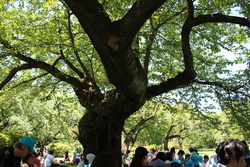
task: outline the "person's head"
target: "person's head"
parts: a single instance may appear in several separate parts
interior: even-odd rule
[[[49,150],[49,154],[52,155],[54,155],[54,151],[53,150]]]
[[[171,163],[171,167],[181,167],[181,163],[180,160],[173,160]]]
[[[209,158],[209,156],[208,155],[204,155],[204,157],[203,158],[205,163],[208,162]]]
[[[130,166],[131,167],[141,167],[143,162],[144,164],[147,160],[147,156],[148,152],[146,148],[142,147],[137,147],[135,151],[135,153],[134,158],[133,158],[131,163]]]
[[[185,155],[185,159],[190,160],[191,158],[191,154],[187,153]]]
[[[155,153],[157,151],[153,148],[151,148],[150,151],[151,153]]]
[[[166,157],[164,153],[162,152],[158,152],[156,156],[156,159],[160,159],[165,162],[166,161]]]
[[[249,150],[247,146],[241,141],[236,139],[230,139],[225,141],[224,141],[220,144],[218,149],[217,152],[217,156],[218,162],[226,166],[240,167],[244,167],[246,166],[245,157],[249,152]]]
[[[30,153],[26,155],[23,159],[23,163],[25,163],[30,166],[33,166],[35,163],[35,161],[37,157],[34,153]]]
[[[108,152],[102,152],[98,154],[97,155],[94,159],[91,165],[91,167],[100,167],[104,166],[113,167],[118,167],[118,163],[116,159],[113,154],[112,154]]]
[[[184,157],[182,156],[186,153],[182,150],[179,150],[177,154],[178,154],[179,157]]]
[[[26,136],[24,137],[19,141],[15,143],[13,147],[14,147],[14,155],[17,157],[23,158],[28,154],[31,152],[35,152],[34,148],[35,142],[33,138]]]
[[[173,160],[173,156],[175,156],[170,152],[168,152],[164,155],[166,156],[166,160],[172,161]]]
[[[170,150],[171,153],[174,154],[175,154],[175,147],[172,147]]]
[[[198,152],[195,148],[191,147],[189,149],[190,154],[191,153],[198,153]]]

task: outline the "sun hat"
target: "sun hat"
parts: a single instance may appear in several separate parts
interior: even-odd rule
[[[88,163],[92,163],[95,157],[96,156],[92,153],[90,153],[86,155],[86,159],[90,162]]]
[[[34,147],[35,143],[34,139],[28,136],[23,137],[20,141],[21,143],[29,147],[32,152],[35,152]]]
[[[181,161],[177,159],[173,160],[172,159],[171,164],[173,163],[176,163],[181,164]]]

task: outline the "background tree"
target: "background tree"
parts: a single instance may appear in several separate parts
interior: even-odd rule
[[[79,140],[83,145],[85,153],[90,152],[97,153],[107,149],[120,158],[121,142],[121,135],[125,120],[142,106],[148,100],[156,96],[178,89],[184,89],[179,93],[198,108],[202,103],[201,99],[221,90],[227,90],[249,98],[249,91],[246,78],[239,78],[242,82],[237,82],[233,79],[220,77],[222,74],[233,75],[226,67],[230,64],[244,62],[249,54],[242,43],[247,42],[247,36],[250,26],[248,4],[243,0],[236,3],[230,0],[225,2],[217,1],[195,2],[191,0],[184,1],[146,0],[139,0],[135,1],[127,0],[118,4],[112,1],[83,0],[45,1],[11,1],[1,0],[1,35],[0,39],[1,47],[1,64],[2,70],[0,89],[4,91],[6,84],[16,85],[30,81],[43,85],[60,88],[57,83],[64,82],[70,85],[78,98],[80,104],[87,109],[79,124]],[[221,48],[239,52],[243,56],[232,62],[217,54]],[[234,6],[239,6],[242,17],[228,16]],[[195,57],[193,57],[190,46],[192,47]]]
[[[136,116],[136,113],[130,116],[130,117],[128,120],[127,119],[125,124],[126,130],[125,127],[123,131],[124,135],[124,139],[122,147],[122,153],[123,151],[126,155],[129,148],[130,144],[134,144],[136,141],[138,135],[141,130],[147,128],[151,128],[151,126],[145,126],[146,122],[154,118],[162,102],[161,103],[161,99],[155,106],[150,105],[150,102],[148,105],[146,104],[139,110],[140,115],[138,117],[138,112]],[[137,119],[134,118],[139,118],[139,120]]]

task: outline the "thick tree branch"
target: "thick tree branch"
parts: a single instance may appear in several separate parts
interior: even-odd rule
[[[110,25],[111,21],[106,12],[103,8],[101,4],[96,0],[64,0],[64,1],[77,17],[80,23],[86,32],[90,37],[91,40],[96,42],[92,42],[95,43],[98,41],[102,43],[104,41],[100,41],[100,37],[102,37],[104,32],[108,30],[110,28],[106,25]]]
[[[55,67],[46,63],[42,61],[36,60],[29,57],[27,57],[20,53],[17,53],[13,56],[17,57],[22,60],[32,65],[36,68],[39,68],[44,70],[48,72],[55,77],[72,85],[79,88],[87,86],[88,88],[87,84],[85,84],[79,80],[62,72]]]
[[[205,15],[201,15],[195,18],[193,18],[193,4],[192,0],[188,0],[189,10],[188,17],[185,22],[182,29],[182,50],[184,57],[185,68],[184,72],[180,73],[176,77],[163,82],[158,85],[154,85],[149,87],[148,90],[148,98],[150,98],[154,96],[159,95],[162,93],[166,93],[171,90],[181,87],[181,85],[186,85],[190,83],[195,77],[195,72],[193,62],[193,58],[190,46],[189,38],[192,28],[201,24],[208,23],[208,22],[223,23],[232,23],[241,25],[250,28],[250,20],[243,18],[218,14]]]
[[[131,43],[139,30],[143,25],[159,7],[163,5],[166,1],[167,0],[137,0],[130,9],[120,22],[121,22],[121,26],[122,30],[128,38],[128,43]]]
[[[6,76],[5,80],[0,83],[0,90],[15,76],[18,71],[20,71],[34,68],[35,67],[29,64],[24,64],[22,65],[21,65],[12,69],[9,73],[7,77]]]
[[[33,59],[22,54],[16,51],[15,50],[12,54],[16,57],[25,62],[29,64],[27,65],[21,66],[21,68],[38,68],[42,69],[46,71],[55,77],[72,85],[78,88],[87,88],[87,89],[91,86],[77,79],[62,72],[55,67],[54,66],[59,59],[57,59],[53,65],[50,65],[42,61]],[[0,42],[5,48],[13,50],[15,49],[6,41],[1,38],[0,37]],[[1,83],[4,86],[6,84],[6,81],[10,81],[10,80],[16,72],[22,70],[17,68],[18,69],[13,69],[13,71],[5,81],[5,82]]]

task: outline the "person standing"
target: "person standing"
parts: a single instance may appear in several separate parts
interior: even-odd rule
[[[0,167],[20,167],[21,159],[23,158],[31,152],[35,152],[34,148],[35,142],[36,141],[32,138],[28,136],[25,136],[19,141],[14,144],[14,146],[10,147],[4,147],[0,149]]]

